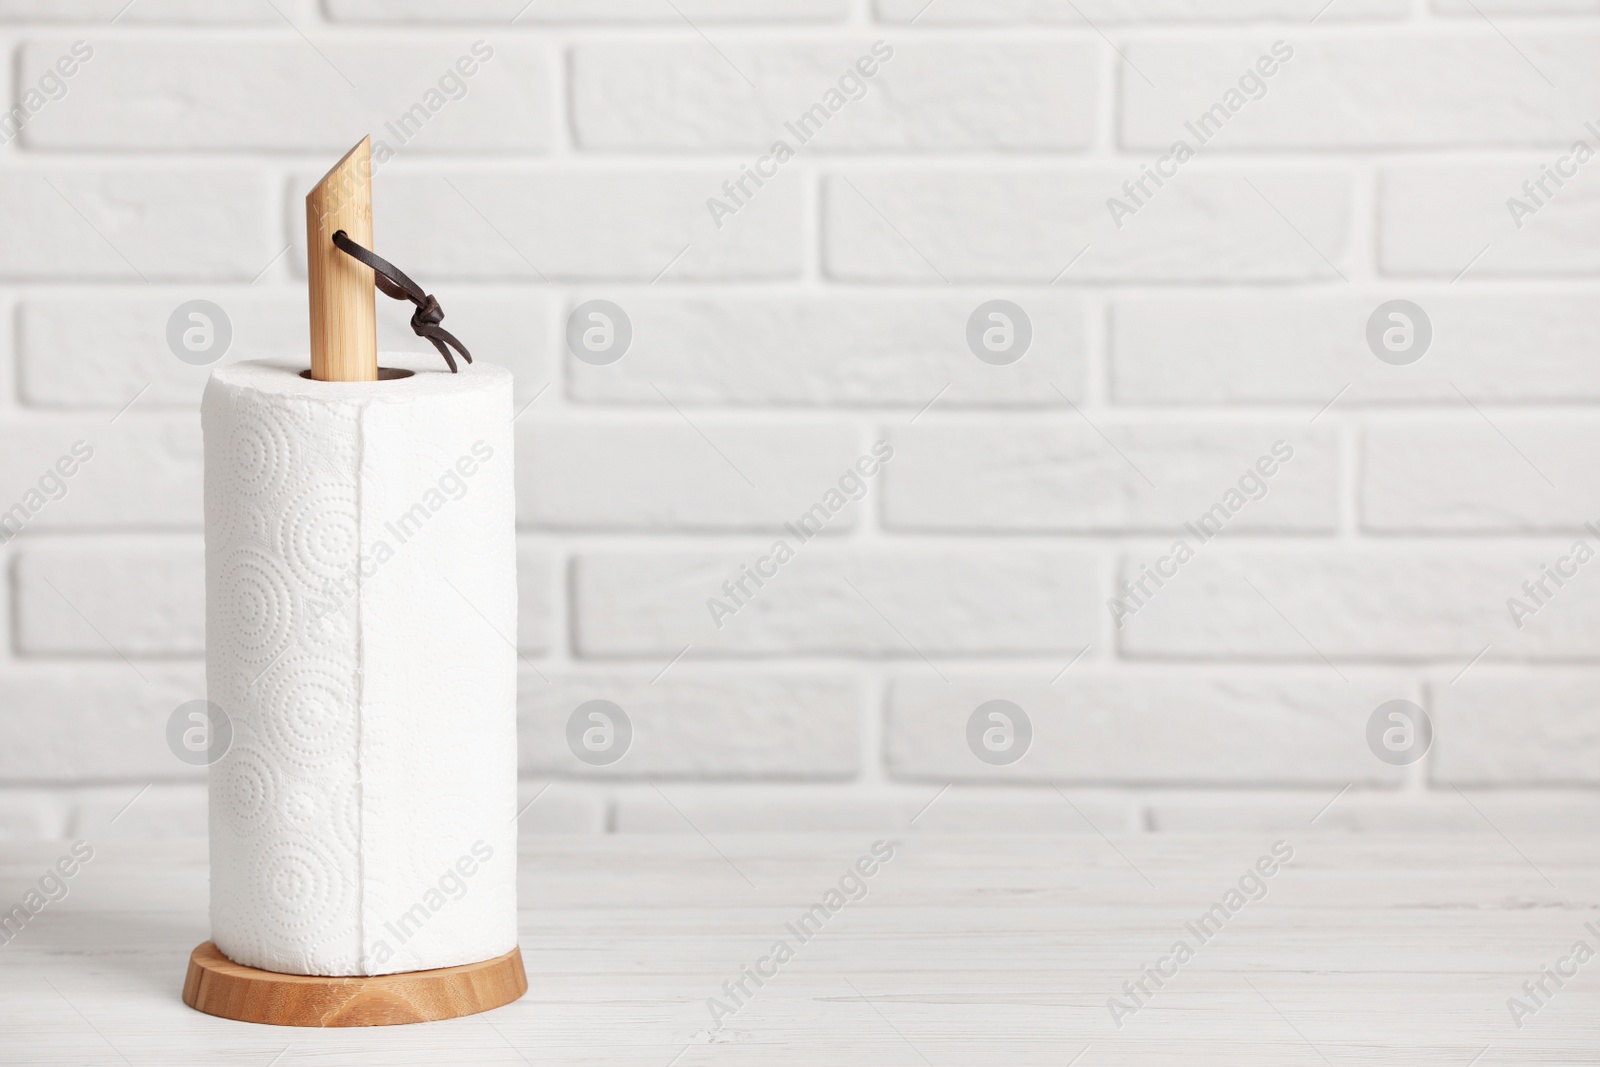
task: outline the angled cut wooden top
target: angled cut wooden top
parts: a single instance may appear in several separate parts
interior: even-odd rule
[[[378,379],[374,271],[333,246],[332,235],[342,229],[362,247],[373,249],[373,226],[371,193],[370,140],[364,137],[321,179],[306,196],[307,260],[311,366],[313,378],[324,381],[370,381]]]

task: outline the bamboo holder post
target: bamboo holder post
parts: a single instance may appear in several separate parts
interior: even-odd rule
[[[333,233],[343,229],[358,245],[373,248],[371,196],[370,138],[364,138],[337,163],[306,196],[306,210],[310,328],[311,376],[320,381],[373,381],[378,379],[374,271],[338,249],[332,242]]]

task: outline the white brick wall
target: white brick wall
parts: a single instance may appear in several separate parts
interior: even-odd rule
[[[816,151],[1081,151],[1093,136],[1097,51],[1090,43],[1022,44],[1017,43],[909,44],[894,49],[890,59],[880,62],[873,56],[871,36],[819,45],[774,44],[729,47],[726,63],[705,64],[703,43],[653,43],[581,46],[571,56],[573,129],[578,147],[597,150],[671,150],[766,149],[776,134],[774,116],[794,122],[864,56],[870,77],[855,76],[861,98],[848,106],[849,122],[816,143]]]
[[[1142,41],[1127,50],[1128,64],[1120,70],[1122,144],[1138,149],[1163,149],[1170,145],[1175,126],[1200,114],[1263,55],[1288,55],[1274,74],[1244,91],[1255,99],[1234,115],[1207,149],[1219,151],[1565,146],[1591,115],[1586,109],[1600,75],[1591,58],[1600,39],[1586,35],[1541,33],[1521,36],[1525,59],[1496,36],[1382,33],[1309,40],[1298,28],[1287,26],[1230,40]],[[1544,69],[1560,89],[1542,79],[1526,65],[1530,61]],[[1137,70],[1159,77],[1153,88]]]
[[[1600,161],[1562,163],[1580,138],[1600,153],[1600,2],[1578,0],[521,0],[0,0],[7,105],[25,109],[19,132],[0,121],[0,518],[25,503],[22,533],[0,540],[0,837],[196,834],[204,827],[202,772],[171,757],[163,733],[174,707],[204,695],[198,396],[208,371],[177,361],[164,339],[169,314],[192,298],[222,305],[234,330],[228,360],[304,353],[303,191],[362,132],[385,142],[375,180],[377,246],[436,293],[473,351],[517,372],[523,831],[724,833],[786,829],[1074,833],[1200,830],[1523,832],[1593,822],[1600,803],[1600,566],[1600,531],[1600,207]],[[1433,715],[1434,749],[1401,768],[1368,750],[1367,718],[1389,699],[1418,701]],[[622,361],[597,367],[566,351],[568,313],[592,298],[623,306],[634,335]],[[565,741],[573,709],[600,698],[626,709],[633,747],[609,767],[581,762]],[[1033,338],[1021,361],[993,366],[968,349],[969,316],[996,298],[1024,308]],[[981,761],[968,746],[973,709],[1000,698],[1025,708],[1032,748],[1010,766]],[[1394,298],[1422,306],[1433,337],[1420,361],[1392,366],[1368,348],[1368,318]],[[894,455],[852,488],[815,541],[786,531],[880,442]],[[1192,159],[1164,159],[1193,120],[1226,111]],[[415,348],[402,307],[383,303],[382,346]],[[796,549],[760,586],[745,577],[782,537]],[[1149,576],[1182,539],[1193,553],[1157,586]],[[1188,528],[1220,503],[1229,517],[1214,541]],[[829,116],[803,144],[789,127],[816,104]],[[1295,453],[1258,482],[1250,473],[1280,440]],[[1272,75],[1240,84],[1282,42]]]
[[[1346,256],[1350,242],[1351,177],[1325,166],[1297,171],[1254,169],[1204,170],[1174,180],[1119,230],[1105,204],[1126,180],[1140,176],[1136,155],[1118,169],[936,170],[923,165],[911,170],[864,171],[852,164],[822,177],[824,274],[830,281],[861,283],[1001,282],[1037,288],[1069,275],[1073,281],[1147,283],[1303,282],[1337,277],[1335,263]]]

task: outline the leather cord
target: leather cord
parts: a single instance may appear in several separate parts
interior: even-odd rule
[[[427,294],[405,273],[381,257],[350,239],[345,231],[339,230],[332,235],[333,242],[340,250],[374,270],[376,286],[386,295],[397,300],[408,300],[417,306],[409,323],[416,334],[430,341],[444,358],[452,373],[457,373],[457,366],[448,346],[454,347],[468,364],[472,362],[471,354],[458,339],[440,325],[444,316],[442,309],[434,296]]]

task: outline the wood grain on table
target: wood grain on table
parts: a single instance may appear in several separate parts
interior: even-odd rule
[[[1436,1064],[1444,1067],[1600,1063],[1600,957],[1577,963],[1575,942],[1599,950],[1600,845],[1595,835],[1306,836],[954,837],[883,834],[893,858],[872,857],[872,835],[767,837],[633,836],[525,839],[521,859],[521,943],[531,988],[519,1002],[475,1017],[409,1026],[330,1031],[250,1025],[208,1017],[185,1007],[179,998],[189,952],[207,936],[207,866],[203,842],[104,842],[67,883],[68,890],[0,947],[0,1064],[603,1064],[692,1067],[704,1064],[1230,1064]],[[67,850],[65,842],[0,844],[0,907],[11,908]],[[1294,858],[1232,899],[1227,894],[1282,839]],[[1523,987],[1547,967],[1578,970],[1534,1001]],[[1509,997],[1534,1010],[1514,1022]],[[1171,950],[1182,939],[1193,955],[1180,963]],[[1142,977],[1148,996],[1125,991]],[[757,987],[747,968],[768,972]]]

